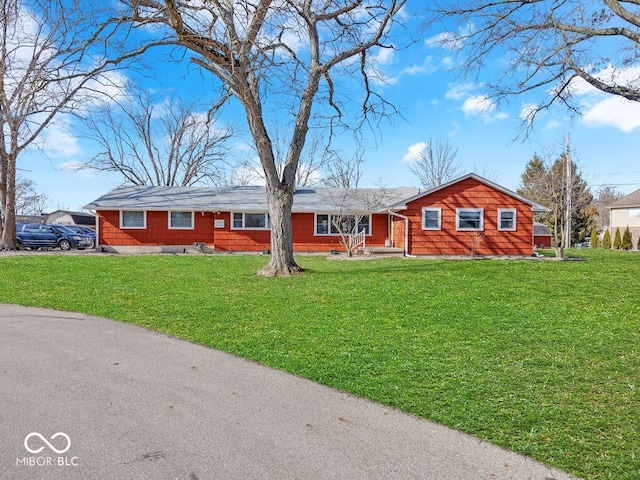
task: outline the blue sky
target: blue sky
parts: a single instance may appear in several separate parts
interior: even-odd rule
[[[382,125],[381,130],[368,138],[362,186],[373,186],[381,181],[388,186],[418,186],[407,165],[415,151],[430,138],[442,138],[458,149],[458,158],[463,166],[463,173],[474,172],[486,176],[509,189],[517,189],[524,168],[535,152],[559,155],[564,148],[566,137],[570,134],[572,157],[594,193],[603,185],[614,185],[620,192],[629,193],[640,188],[640,105],[606,96],[584,86],[576,90],[584,112],[582,117],[571,116],[568,111],[558,106],[546,111],[537,120],[527,140],[518,139],[520,114],[531,103],[540,100],[544,92],[534,92],[531,97],[514,97],[499,108],[484,96],[483,78],[470,81],[459,78],[451,68],[454,63],[451,53],[434,42],[440,32],[435,29],[422,34],[422,39],[405,50],[377,52],[378,65],[385,77],[375,88],[399,108],[402,116]],[[96,152],[95,145],[82,138],[79,123],[71,117],[60,117],[57,124],[48,129],[39,148],[32,148],[19,161],[19,175],[34,181],[38,191],[48,195],[50,211],[60,208],[76,210],[120,184],[120,178],[115,175],[76,173],[68,171],[69,164],[86,161]],[[173,90],[187,97],[213,88],[212,80],[184,65],[156,62],[153,68],[153,80],[137,80],[148,84],[148,88]],[[226,123],[244,126],[243,111],[231,104],[221,120]],[[253,155],[247,148],[248,136],[233,140],[233,148],[239,157]],[[409,31],[417,35],[422,18],[407,10]],[[504,64],[498,61],[481,75],[487,79],[496,78]]]

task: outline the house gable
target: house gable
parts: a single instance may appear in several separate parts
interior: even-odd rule
[[[518,200],[525,204],[530,205],[533,211],[538,212],[545,212],[549,209],[516,193],[478,175],[471,173],[464,176],[433,188],[417,194],[389,207],[397,211],[405,209],[407,204],[415,201],[422,197],[431,195],[441,190],[448,189],[452,186],[464,181],[471,179],[483,184],[492,189],[501,192]]]

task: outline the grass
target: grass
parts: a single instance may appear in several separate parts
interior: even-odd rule
[[[632,252],[585,250],[569,252],[587,257],[585,262],[483,260],[457,261],[410,259],[385,259],[370,261],[331,261],[318,257],[299,257],[306,274],[288,278],[266,279],[252,274],[267,262],[264,256],[0,256],[0,302],[78,311],[129,322],[227,351],[476,435],[586,479],[640,479],[640,253]]]

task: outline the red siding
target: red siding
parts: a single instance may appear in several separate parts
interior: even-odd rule
[[[536,247],[543,248],[551,248],[551,240],[552,236],[550,235],[534,235],[534,244]]]
[[[530,255],[532,251],[533,225],[533,214],[531,206],[511,196],[494,189],[474,179],[470,178],[418,199],[409,203],[406,210],[401,213],[410,218],[409,237],[409,253],[420,255],[468,255],[472,253],[483,255]],[[482,208],[484,212],[484,230],[479,232],[456,231],[456,208]],[[422,207],[441,207],[441,229],[436,231],[422,229]],[[516,209],[516,231],[498,231],[498,209]],[[397,244],[399,238],[393,238],[397,246],[402,246]],[[402,220],[395,219],[396,224]]]
[[[199,211],[195,213],[195,230],[169,230],[168,225],[168,211],[147,211],[147,229],[119,229],[120,216],[118,211],[99,211],[99,237],[101,245],[121,246],[140,245],[189,245],[195,242],[202,242],[217,250],[226,251],[260,251],[270,248],[270,232],[265,230],[231,229],[231,214],[227,212],[211,213],[206,211],[203,217]],[[292,217],[294,250],[300,252],[319,252],[333,250],[344,251],[338,235],[325,236],[315,235],[315,217],[313,213],[294,213]],[[387,214],[373,214],[372,235],[366,237],[366,245],[383,246],[388,234]],[[224,226],[220,228],[214,228],[215,221],[222,221]]]
[[[202,242],[211,244],[213,240],[213,214],[208,212],[194,212],[194,229],[189,230],[177,229],[168,229],[168,211],[146,211],[146,229],[120,229],[120,211],[98,211],[99,219],[99,240],[101,245],[189,245],[195,242]]]

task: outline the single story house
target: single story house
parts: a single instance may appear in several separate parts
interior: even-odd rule
[[[385,190],[375,189],[352,189],[302,188],[295,192],[292,213],[293,240],[294,252],[318,252],[343,249],[334,223],[337,215],[343,221],[358,219],[358,232],[364,231],[366,247],[391,246],[412,255],[531,255],[534,245],[534,214],[545,208],[475,174],[471,174],[424,192],[404,187]],[[265,188],[260,186],[190,187],[137,186],[118,188],[95,200],[83,208],[96,211],[97,247],[140,246],[189,246],[200,243],[218,251],[262,251],[270,248],[270,228]]]
[[[621,235],[628,226],[632,237],[632,242],[635,247],[640,237],[640,188],[630,194],[616,201],[609,205],[610,213],[610,223],[609,230],[613,239],[616,228],[619,228]]]

